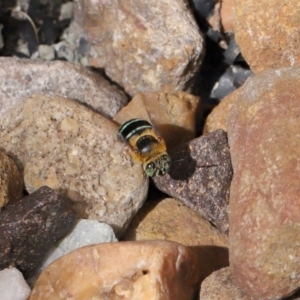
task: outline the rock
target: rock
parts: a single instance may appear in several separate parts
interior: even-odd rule
[[[171,151],[179,145],[185,142],[192,140],[196,135],[196,120],[199,115],[199,108],[201,103],[200,99],[190,94],[183,92],[168,93],[164,92],[157,92],[155,93],[144,93],[136,95],[129,103],[129,104],[116,114],[113,120],[121,124],[122,124],[131,119],[136,118],[141,118],[147,120],[153,124],[154,128],[160,136],[162,136],[166,142],[168,150]]]
[[[61,21],[62,20],[71,19],[73,15],[73,2],[69,1],[70,2],[67,2],[61,5],[60,12],[59,20]]]
[[[38,48],[39,57],[44,60],[49,61],[53,60],[55,57],[55,51],[53,47],[48,45],[39,45]]]
[[[118,242],[112,229],[109,225],[93,220],[81,219],[69,233],[57,242],[47,254],[45,258],[38,268],[27,281],[33,287],[38,277],[43,270],[45,268],[50,264],[57,259],[70,252],[81,247],[93,244],[96,244],[112,242]]]
[[[146,201],[141,209],[134,218],[122,239],[127,241],[134,240],[165,240],[177,242],[187,246],[191,246],[196,253],[200,261],[201,266],[200,271],[200,280],[202,280],[214,271],[226,266],[228,266],[228,245],[227,236],[221,233],[207,221],[197,214],[192,210],[179,201],[171,198],[167,198],[160,201]]]
[[[35,96],[24,100],[5,114],[0,120],[0,144],[7,152],[12,153],[17,157],[24,168],[24,179],[26,188],[29,193],[33,192],[43,185],[49,186],[72,200],[74,207],[82,218],[92,219],[107,223],[113,227],[117,235],[121,234],[142,204],[147,194],[148,181],[140,164],[133,164],[129,153],[124,150],[126,146],[117,139],[117,127],[114,123],[73,100],[56,97]]]
[[[221,101],[212,111],[207,117],[205,121],[204,127],[203,131],[205,135],[216,130],[221,129],[222,129],[227,132],[227,120],[229,111],[232,105],[236,100],[238,92],[238,89],[231,93],[223,99]]]
[[[0,152],[0,168],[1,172],[0,173],[0,209],[9,202],[13,202],[13,201],[21,199],[23,194],[23,178],[21,173],[18,169],[13,160],[2,152]]]
[[[235,11],[234,10],[235,5],[234,0],[223,0],[221,3],[220,16],[221,14],[221,21],[222,27],[225,32],[233,32],[234,30]]]
[[[41,271],[51,263],[55,260],[64,255],[74,250],[87,245],[104,243],[113,242],[117,242],[115,235],[112,228],[108,225],[94,220],[81,219],[71,231],[70,233],[57,242],[42,264],[40,270]]]
[[[300,167],[300,141],[299,137],[300,119],[300,108],[299,104],[300,88],[300,68],[286,68],[265,72],[248,79],[238,93],[238,100],[233,104],[228,117],[228,134],[234,172],[233,179],[230,190],[230,262],[233,275],[241,289],[254,299],[280,299],[288,296],[300,286],[300,248],[297,241],[300,240],[300,187],[299,183]]]
[[[22,274],[18,269],[14,268],[8,268],[10,269],[5,269],[1,271],[0,272],[0,290],[1,300],[27,300],[31,292],[31,290],[28,285],[24,279]]]
[[[30,296],[30,300],[44,299],[58,299],[64,295],[72,295],[72,299],[125,299],[156,299],[173,300],[192,299],[199,280],[199,264],[196,255],[189,249],[177,243],[162,241],[146,241],[142,242],[129,242],[109,243],[87,246],[71,252],[49,265],[40,276]]]
[[[155,185],[162,191],[175,198],[180,200],[189,207],[201,214],[204,218],[212,223],[222,232],[228,232],[228,211],[229,189],[232,176],[232,169],[229,150],[226,133],[222,130],[218,130],[207,135],[193,140],[181,148],[173,158],[174,161],[168,174],[161,177],[154,178]]]
[[[90,63],[92,67],[104,68],[107,75],[124,88],[126,92],[132,96],[142,92],[150,92],[162,90],[172,92],[191,89],[193,77],[198,70],[204,54],[203,38],[200,32],[186,1],[182,0],[171,1],[165,0],[153,2],[143,1],[132,2],[116,0],[107,2],[91,0],[85,1],[81,0],[74,3],[75,20],[84,30],[85,35],[92,47],[90,54]]]
[[[74,61],[74,53],[72,49],[68,46],[66,42],[62,41],[54,45],[54,49],[55,49],[57,53],[57,57],[61,59],[66,59],[66,60],[71,62]]]
[[[239,288],[236,284],[233,278],[229,267],[227,267],[214,272],[203,281],[201,285],[200,295],[199,299],[204,300],[220,300],[218,299],[227,300],[234,300],[232,299],[241,300],[250,300],[252,299],[239,289]]]
[[[34,94],[42,94],[50,96],[55,95],[76,100],[89,106],[104,115],[112,118],[127,102],[126,96],[114,86],[110,84],[103,78],[99,75],[87,70],[88,69],[64,61],[42,62],[28,60],[8,57],[0,57],[0,116],[15,104],[24,99]]]
[[[75,224],[76,216],[68,200],[60,196],[48,187],[42,187],[37,191],[14,204],[7,205],[4,210],[0,215],[0,234],[1,238],[0,251],[1,260],[0,261],[0,269],[14,266],[18,268],[26,277],[37,267],[44,257],[47,251],[55,242],[66,234],[72,227]]]
[[[260,1],[259,3],[255,0],[247,0],[243,1],[236,1],[235,6],[235,28],[236,40],[245,59],[254,73],[258,73],[266,70],[292,66],[299,66],[300,62],[299,43],[300,33],[299,20],[300,8],[298,0],[286,1],[276,0],[272,1],[266,0]]]

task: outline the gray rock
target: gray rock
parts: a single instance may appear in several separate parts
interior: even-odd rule
[[[121,85],[127,93],[133,96],[140,92],[150,92],[162,90],[171,92],[184,90],[188,90],[191,86],[192,80],[200,65],[204,52],[203,39],[186,0],[164,0],[151,2],[142,0],[133,1],[115,0],[110,1],[88,0],[74,1],[74,10],[75,20],[84,30],[85,36],[91,45],[90,54],[90,64],[95,67],[104,68],[107,75],[114,81]]]
[[[31,292],[31,290],[26,282],[23,277],[22,273],[17,269],[13,267],[14,268],[5,269],[1,271],[0,272],[0,290],[1,300],[27,300]]]
[[[39,45],[38,48],[39,57],[44,60],[49,61],[53,60],[55,57],[55,51],[53,47],[48,45]]]
[[[62,61],[43,62],[20,59],[13,57],[0,57],[0,116],[15,104],[34,94],[39,94],[51,96],[55,95],[76,100],[91,107],[105,116],[112,117],[127,103],[127,96],[116,87],[112,85],[98,74],[92,72],[83,67],[68,62]]]
[[[72,227],[75,223],[76,219],[76,214],[71,208],[70,202],[66,198],[62,198],[49,187],[42,187],[34,193],[13,204],[6,206],[3,212],[0,213],[0,234],[1,238],[0,249],[0,269],[2,269],[13,266],[18,268],[26,276],[30,274],[39,264],[43,259],[47,251],[55,242],[66,234]]]

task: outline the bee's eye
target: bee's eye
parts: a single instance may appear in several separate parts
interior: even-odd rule
[[[155,164],[152,162],[148,164],[144,167],[145,173],[148,175],[146,176],[153,177],[155,175],[156,169]]]

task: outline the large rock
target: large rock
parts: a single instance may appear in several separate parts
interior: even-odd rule
[[[62,296],[71,295],[73,300],[86,299],[108,299],[115,300],[119,299],[138,300],[160,299],[169,300],[192,300],[196,290],[199,279],[199,264],[197,256],[191,250],[177,243],[162,241],[146,241],[144,242],[129,242],[109,243],[84,247],[76,250],[66,255],[49,265],[40,276],[32,292],[30,300],[60,299]]]
[[[15,266],[27,276],[40,264],[47,252],[54,244],[58,240],[64,236],[72,227],[75,223],[76,219],[76,213],[71,209],[70,201],[60,196],[48,187],[42,187],[37,191],[14,204],[7,205],[4,211],[0,213],[0,234],[1,238],[0,249],[0,269]]]
[[[127,103],[127,99],[124,93],[120,91],[117,87],[112,85],[100,75],[90,71],[83,67],[78,65],[63,61],[43,62],[17,58],[13,57],[0,57],[0,116],[4,114],[7,110],[17,103],[35,94],[52,96],[56,95],[62,97],[76,100],[91,107],[105,116],[112,117]]]
[[[197,71],[202,60],[204,51],[203,44],[203,38],[200,32],[186,1],[184,0],[139,1],[115,0],[110,1],[88,0],[75,1],[75,21],[84,28],[85,35],[91,46],[90,57],[90,64],[95,67],[104,68],[107,75],[114,81],[121,85],[132,96],[140,92],[145,92],[163,90],[174,91],[185,90],[191,87],[192,78]]]
[[[46,185],[69,197],[74,203],[74,207],[79,213],[82,218],[88,218],[107,223],[112,226],[117,234],[121,234],[144,201],[148,187],[148,181],[140,164],[132,164],[130,156],[125,150],[124,144],[118,141],[116,124],[75,101],[57,97],[36,96],[23,101],[6,113],[0,120],[0,144],[7,152],[12,153],[16,156],[24,168],[25,184],[27,191],[31,193],[41,186]]]
[[[299,42],[300,36],[299,18],[300,8],[298,0],[264,0],[260,1],[252,0],[245,0],[241,1],[235,1],[235,32],[236,40],[245,59],[254,73],[256,73],[274,68],[279,68],[293,66],[299,66],[300,62]]]
[[[280,299],[287,296],[300,286],[300,218],[300,137],[299,133],[300,123],[300,68],[287,68],[266,72],[249,79],[239,91],[238,99],[233,105],[229,114],[228,131],[234,174],[230,192],[230,261],[233,275],[241,288],[250,296],[256,299]]]
[[[9,202],[14,202],[14,201],[22,198],[23,190],[23,178],[22,174],[18,169],[16,165],[12,159],[4,153],[0,151],[0,209]]]

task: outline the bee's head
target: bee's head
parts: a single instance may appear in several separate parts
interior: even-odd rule
[[[157,159],[154,160],[150,162],[145,163],[143,166],[145,172],[149,177],[160,176],[166,174],[170,168],[171,164],[171,157],[166,153],[165,153]]]

